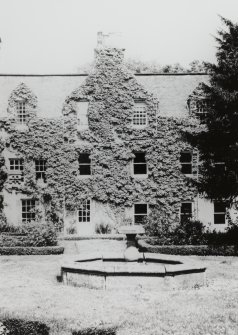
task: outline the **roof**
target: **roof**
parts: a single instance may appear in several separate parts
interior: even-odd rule
[[[8,99],[12,91],[22,82],[28,86],[38,98],[38,117],[60,117],[64,101],[68,95],[82,84],[87,76],[86,74],[46,74],[42,75],[32,74],[0,74],[0,117],[7,116]],[[161,115],[166,116],[185,117],[188,112],[186,106],[187,98],[201,82],[209,83],[209,75],[205,74],[189,74],[185,73],[179,74],[147,74],[136,74],[136,78],[148,91],[153,93],[159,100],[159,107]]]

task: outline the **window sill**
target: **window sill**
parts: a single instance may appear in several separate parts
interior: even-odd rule
[[[138,178],[139,179],[147,179],[148,178],[148,174],[133,174],[132,177],[136,179]]]

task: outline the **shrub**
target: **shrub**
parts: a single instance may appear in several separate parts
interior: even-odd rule
[[[218,246],[212,245],[158,245],[154,246],[149,244],[143,240],[139,240],[138,245],[141,252],[159,253],[163,254],[180,255],[191,255],[206,256],[210,255],[215,256],[238,256],[238,248],[233,245],[216,245]]]
[[[78,331],[74,331],[73,330],[72,335],[116,335],[116,329],[115,327],[112,327],[108,328],[89,328],[82,330]]]
[[[7,335],[49,335],[49,327],[42,323],[35,321],[28,321],[17,319],[7,319],[0,322],[4,325],[5,329],[9,332],[6,332]]]
[[[151,212],[145,220],[144,227],[147,235],[156,237],[156,243],[160,245],[166,245],[203,244],[206,242],[205,235],[205,228],[201,222],[197,220],[186,219],[176,226],[170,226],[168,218],[168,214],[163,211],[156,209]]]
[[[21,246],[13,247],[7,247],[3,246],[5,247],[0,247],[0,255],[55,255],[62,254],[64,251],[64,247],[54,246],[48,247],[50,246],[44,247],[19,247]]]
[[[112,228],[110,224],[104,222],[100,222],[102,223],[96,224],[95,231],[98,234],[110,234],[112,230]]]
[[[143,223],[145,230],[146,234],[149,236],[156,236],[161,245],[169,242],[171,235],[171,229],[167,214],[163,211],[159,211],[158,209],[153,209],[149,214],[144,220]]]
[[[30,246],[40,247],[45,246],[53,246],[57,245],[57,234],[56,229],[53,223],[51,222],[36,222],[32,221],[23,225],[23,231],[26,235],[27,239],[27,245]]]

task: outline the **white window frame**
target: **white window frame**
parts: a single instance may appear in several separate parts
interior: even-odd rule
[[[27,222],[35,221],[36,217],[36,200],[34,199],[21,199],[22,205],[22,210],[21,214],[22,218],[22,223]],[[26,216],[25,218],[23,217],[24,215]],[[24,209],[25,207],[25,211]]]
[[[192,176],[193,174],[193,152],[189,150],[183,150],[185,151],[181,151],[180,153],[180,157],[181,173],[182,173],[187,176]],[[181,156],[183,153],[188,154],[190,154],[191,158],[191,161],[189,162],[181,162]],[[187,166],[185,165],[191,165],[191,173],[184,173],[182,170],[183,166]]]
[[[138,225],[141,223],[136,223],[136,219],[135,221],[136,216],[142,216],[147,217],[148,215],[148,209],[149,211],[148,203],[142,202],[136,202],[135,204],[134,202],[133,211],[133,221],[134,225]],[[146,205],[147,210],[146,214],[142,213],[137,213],[136,215],[135,210],[135,206],[138,205]]]
[[[12,172],[22,174],[24,169],[24,160],[21,158],[9,158],[9,168],[10,172]]]
[[[78,223],[90,223],[91,221],[91,200],[89,199],[87,199],[83,201],[77,211],[77,215]],[[85,221],[84,219],[85,217]]]
[[[90,155],[90,153],[86,153],[88,152],[84,153],[80,153],[78,157],[78,175],[82,178],[86,178],[91,176],[92,174],[92,161]],[[90,173],[88,174],[81,174],[80,171],[80,166],[89,166],[90,168]],[[80,163],[80,155],[88,155],[88,157],[90,161],[90,163]]]
[[[42,159],[37,159],[39,160],[35,160],[35,172],[36,180],[43,180],[45,183],[46,179],[46,160]]]
[[[135,158],[133,158],[132,167],[132,173],[133,177],[138,178],[147,178],[148,176],[148,164],[145,156],[145,162],[134,162]],[[146,167],[146,173],[144,174],[139,174],[135,173],[135,168],[134,170],[135,165],[145,165]],[[139,154],[144,154],[146,157],[146,152],[140,151],[141,152],[137,151],[139,152],[134,152],[134,155]]]
[[[132,124],[133,128],[143,128],[147,127],[148,123],[148,115],[146,106],[145,102],[141,101],[139,101],[134,103],[132,119]]]
[[[191,205],[191,219],[194,219],[194,201],[189,201],[190,200],[186,201],[182,201],[180,205],[179,214],[179,218],[180,222],[182,222],[181,217],[182,219],[182,215],[184,215],[182,212],[182,204],[186,203],[190,203]]]
[[[213,218],[213,222],[215,226],[220,225],[225,225],[227,223],[226,216],[227,209],[225,205],[224,201],[213,201],[213,207],[214,211]],[[215,204],[216,202],[223,203],[225,207],[225,211],[221,212],[215,212]],[[215,223],[215,215],[224,215],[224,223]]]
[[[26,102],[24,101],[17,101],[16,104],[17,121],[20,124],[25,124],[27,123],[27,119]]]

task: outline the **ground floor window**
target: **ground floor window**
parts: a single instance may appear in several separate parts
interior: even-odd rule
[[[182,204],[181,202],[180,217],[180,222],[184,221],[185,220],[191,219],[192,217],[192,202],[183,202]]]
[[[81,205],[79,208],[78,213],[78,221],[81,222],[90,222],[91,207],[90,200],[85,200]]]
[[[147,217],[147,213],[148,209],[147,206],[148,208],[147,204],[143,203],[138,203],[134,205],[134,224],[141,224],[143,223],[143,219]]]
[[[22,222],[30,222],[35,220],[36,208],[35,200],[31,199],[26,199],[22,200]]]
[[[215,201],[214,204],[214,224],[225,224],[226,222],[225,218],[226,214],[226,204],[224,202],[220,201]]]

